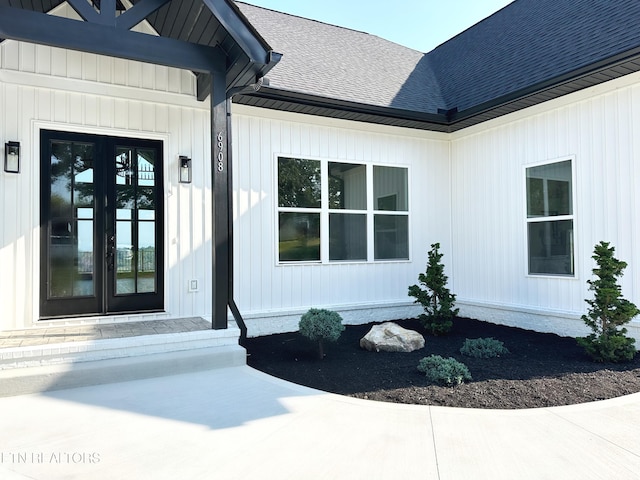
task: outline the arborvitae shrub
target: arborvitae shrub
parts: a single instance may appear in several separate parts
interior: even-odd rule
[[[589,336],[577,338],[577,342],[595,361],[604,362],[619,362],[632,360],[636,354],[635,339],[626,336],[627,330],[621,326],[627,323],[640,312],[636,305],[622,297],[621,288],[617,282],[618,277],[622,276],[627,264],[617,259],[613,256],[615,249],[603,241],[595,246],[593,258],[598,266],[591,271],[598,279],[586,281],[589,285],[589,290],[594,292],[594,298],[585,300],[590,307],[587,314],[581,318],[592,331]]]
[[[425,273],[420,273],[418,278],[420,283],[425,289],[417,285],[409,286],[408,295],[416,298],[415,303],[419,303],[423,306],[425,313],[418,316],[427,331],[434,335],[447,334],[453,325],[452,318],[458,314],[459,309],[454,309],[455,295],[451,294],[447,286],[448,277],[444,273],[444,266],[441,262],[443,254],[439,253],[440,243],[431,244],[431,249],[428,254],[428,263]]]

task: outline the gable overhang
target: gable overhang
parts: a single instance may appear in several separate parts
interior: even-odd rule
[[[14,0],[1,0],[0,5],[0,40],[9,39],[189,70],[197,75],[224,74],[227,90],[254,84],[278,62],[281,56],[274,52],[231,1],[223,0],[130,0],[131,7],[116,16],[116,0],[103,0],[96,3],[102,7],[102,12],[84,0],[67,0],[68,4],[78,13],[82,21],[55,16],[46,13],[65,2],[53,0],[33,0],[29,2]],[[157,32],[157,36],[131,31],[138,23],[146,20]],[[210,92],[211,82],[198,81],[198,98],[203,101]]]
[[[234,102],[241,104],[289,112],[430,131],[452,133],[515,112],[633,73],[640,71],[640,47],[639,47],[550,79],[461,110],[457,108],[443,108],[434,113],[427,113],[362,104],[270,87],[263,87],[258,92],[246,91],[234,98]]]

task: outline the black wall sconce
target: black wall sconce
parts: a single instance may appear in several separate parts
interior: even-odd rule
[[[180,162],[179,177],[179,182],[188,184],[192,182],[192,160],[184,155],[179,157]]]
[[[10,173],[20,173],[20,143],[18,142],[8,141],[10,142],[5,143],[4,171]]]

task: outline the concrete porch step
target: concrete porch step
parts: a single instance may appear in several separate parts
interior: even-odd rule
[[[227,330],[203,330],[180,332],[146,334],[123,337],[8,347],[0,348],[0,397],[18,395],[70,388],[184,373],[246,364],[246,351],[238,343],[240,332],[237,327],[231,325]]]

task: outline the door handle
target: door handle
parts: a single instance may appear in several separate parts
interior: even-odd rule
[[[112,235],[108,237],[107,242],[106,257],[107,269],[111,272],[114,268],[115,246],[115,237],[116,236]]]

